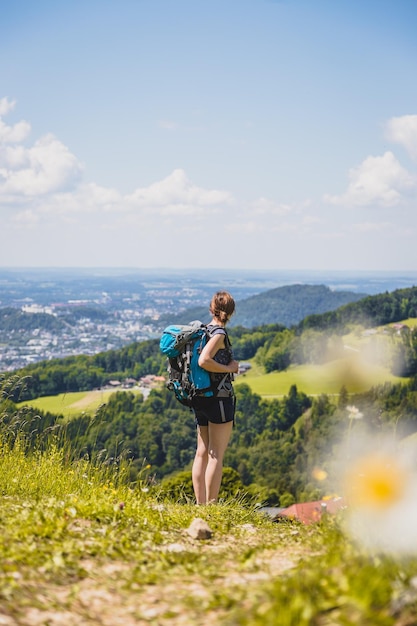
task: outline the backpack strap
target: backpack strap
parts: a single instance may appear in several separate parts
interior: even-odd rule
[[[223,326],[217,325],[207,325],[206,328],[208,334],[210,338],[216,334],[223,334],[225,337],[226,348],[230,348],[231,346],[227,331]],[[221,331],[220,333],[217,331]]]
[[[210,373],[212,384],[212,388],[216,396],[222,391],[226,391],[230,392],[231,382],[233,379],[233,374],[228,372],[223,374],[217,373]],[[217,325],[212,326],[207,326],[207,333],[210,338],[216,334],[220,334],[224,335],[225,343],[225,350],[231,350],[231,343],[227,331],[223,326]]]

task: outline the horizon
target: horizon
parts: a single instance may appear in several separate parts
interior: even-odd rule
[[[225,289],[231,291],[242,288],[249,289],[250,293],[257,293],[291,285],[324,285],[335,291],[349,291],[371,296],[388,291],[413,287],[417,284],[417,272],[412,271],[320,270],[289,270],[225,268],[221,270],[217,268],[186,268],[82,267],[32,267],[28,268],[20,267],[0,268],[0,301],[2,289],[7,292],[10,287],[9,281],[19,281],[20,289],[38,282],[52,281],[57,284],[61,281],[69,284],[80,279],[84,282],[98,280],[103,281],[102,288],[110,291],[115,288],[114,281],[119,278],[123,281],[116,289],[134,292],[139,280],[143,285],[148,281],[153,281],[160,286],[165,282],[169,286],[174,280],[178,287],[188,288],[204,284],[210,290]],[[90,289],[97,289],[97,284],[93,284]]]
[[[401,274],[417,274],[417,269],[369,269],[359,268],[355,269],[343,268],[330,269],[328,268],[309,268],[305,267],[295,268],[278,268],[256,267],[205,267],[157,266],[129,266],[107,265],[61,266],[33,265],[29,266],[23,265],[5,265],[0,267],[0,271],[19,270],[37,271],[35,270],[60,271],[104,271],[108,270],[115,271],[166,271],[175,273],[178,272],[212,272],[216,273],[229,272],[237,272],[274,273],[278,272],[289,273],[303,272],[304,273],[324,273],[328,274],[337,273],[344,273],[359,274],[367,273],[372,274],[380,273],[385,275],[390,274],[398,275]]]
[[[407,274],[417,274],[417,269],[366,269],[360,268],[356,269],[342,268],[331,269],[327,268],[277,268],[255,267],[200,267],[146,266],[123,266],[111,265],[59,266],[34,265],[30,266],[22,265],[6,266],[0,266],[0,271],[38,271],[40,270],[61,272],[72,271],[96,271],[103,272],[107,271],[116,272],[126,271],[131,272],[141,271],[146,272],[157,272],[186,273],[195,273],[199,272],[220,274],[224,272],[251,273],[280,273],[289,274],[293,273],[316,274],[351,274],[355,275],[366,274],[398,275]]]

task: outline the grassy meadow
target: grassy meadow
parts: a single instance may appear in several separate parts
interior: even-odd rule
[[[266,373],[252,361],[252,369],[236,379],[236,383],[245,382],[250,386],[252,391],[264,397],[270,397],[286,395],[290,387],[295,384],[298,390],[310,395],[318,395],[322,394],[333,395],[338,394],[342,386],[346,387],[348,393],[361,393],[374,386],[388,382],[397,383],[405,380],[393,375],[388,368],[381,365],[381,363],[389,363],[390,358],[391,342],[386,332],[387,327],[395,327],[394,323],[374,329],[368,333],[358,327],[342,337],[345,352],[344,357],[329,361],[321,365],[317,364],[292,365],[286,371]],[[417,319],[411,318],[401,322],[413,329],[417,325]]]
[[[213,505],[198,507],[167,500],[147,483],[146,471],[135,485],[125,484],[125,468],[110,468],[85,461],[69,462],[70,456],[51,444],[45,451],[26,452],[23,439],[12,440],[0,434],[0,511],[1,517],[0,560],[0,623],[10,626],[18,625],[33,626],[51,624],[116,626],[155,625],[202,626],[211,623],[227,626],[354,626],[405,626],[417,623],[417,592],[414,584],[417,561],[411,558],[399,560],[369,553],[354,544],[344,532],[343,516],[307,526],[289,521],[274,523],[248,502],[238,498]],[[188,530],[194,518],[201,518],[209,527],[212,536],[204,540],[194,538]]]
[[[387,368],[365,363],[355,353],[346,358],[332,361],[321,365],[309,365],[291,366],[283,372],[273,372],[266,374],[259,368],[255,366],[245,374],[236,378],[236,386],[241,382],[247,383],[253,392],[265,397],[275,397],[288,394],[290,387],[295,384],[298,390],[310,395],[326,394],[331,395],[338,394],[343,384],[349,393],[358,393],[368,390],[373,386],[387,382],[400,382],[404,380],[391,374]]]
[[[93,416],[100,405],[107,402],[110,395],[116,392],[113,390],[95,390],[84,392],[73,392],[43,397],[17,404],[18,409],[24,405],[31,406],[40,411],[49,412],[55,415],[61,415],[66,418],[70,418],[82,414]],[[132,393],[140,393],[139,390],[131,389]]]

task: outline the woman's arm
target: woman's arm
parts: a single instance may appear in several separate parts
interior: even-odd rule
[[[237,361],[233,360],[227,365],[221,364],[215,361],[214,357],[218,350],[225,348],[224,333],[217,333],[211,337],[203,349],[198,361],[199,366],[207,371],[215,373],[237,373],[239,365]]]

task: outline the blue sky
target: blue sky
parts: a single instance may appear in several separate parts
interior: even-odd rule
[[[417,2],[411,0],[166,0],[4,0],[0,28],[0,266],[98,266],[353,270],[417,270]]]

